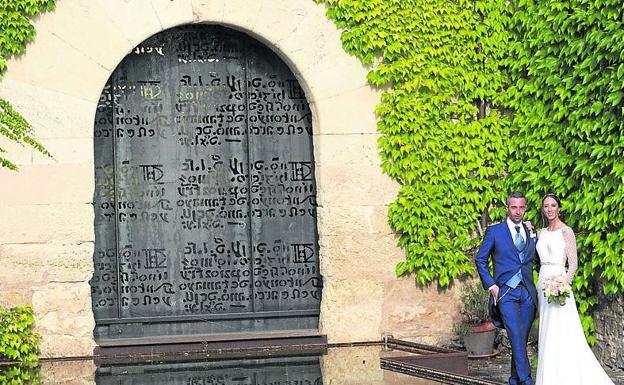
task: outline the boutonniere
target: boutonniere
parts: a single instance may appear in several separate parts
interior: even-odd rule
[[[530,221],[526,221],[525,224],[525,225],[529,231],[529,236],[531,239],[535,239],[537,235],[533,226]]]

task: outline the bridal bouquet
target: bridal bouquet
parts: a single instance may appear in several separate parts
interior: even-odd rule
[[[547,299],[549,303],[555,302],[563,306],[566,300],[570,295],[571,290],[570,286],[567,282],[565,277],[562,273],[562,275],[553,276],[548,278],[544,282],[544,295]]]

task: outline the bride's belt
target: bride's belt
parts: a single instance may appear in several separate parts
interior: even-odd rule
[[[541,265],[546,265],[561,266],[565,266],[564,263],[550,262],[540,262]]]

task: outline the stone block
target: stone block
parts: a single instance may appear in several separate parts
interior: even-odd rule
[[[394,234],[379,234],[357,233],[353,232],[334,236],[320,236],[320,253],[321,273],[325,278],[333,280],[346,280],[350,277],[366,278],[374,282],[382,282],[394,278],[396,262],[403,257],[403,251],[396,246],[396,239]]]
[[[265,12],[275,11],[279,12],[282,10],[276,10],[269,2],[263,1],[230,0],[226,1],[223,1],[223,6],[221,9],[221,16],[220,21],[227,25],[238,26],[238,28],[246,30],[255,30],[255,22],[257,19],[261,19]]]
[[[394,234],[388,223],[387,210],[387,206],[343,206],[336,204],[336,205],[320,207],[318,209],[317,225],[320,233],[328,237],[332,237],[351,234],[359,234],[367,239],[369,235],[379,235]]]
[[[203,22],[216,23],[221,23],[223,18],[224,0],[191,0],[192,9],[194,22],[199,23]]]
[[[3,268],[0,272],[0,281],[7,287],[37,287],[52,282],[85,282],[92,278],[93,272],[93,243],[88,242],[77,244],[59,244],[55,243],[37,244],[30,243],[24,244],[8,244],[0,245],[0,254],[2,258]]]
[[[130,50],[146,39],[161,31],[163,29],[152,0],[93,0],[101,8],[104,15],[112,21],[130,43]]]
[[[396,338],[410,340],[433,345],[449,341],[452,337],[452,328],[454,323],[458,318],[460,309],[459,284],[449,289],[438,289],[435,284],[424,287],[417,286],[412,276],[400,278],[395,278],[384,282],[384,288],[382,312],[383,318],[381,324],[382,332],[388,332]]]
[[[58,1],[55,10],[41,16],[35,26],[38,31],[44,29],[52,33],[67,44],[105,68],[110,72],[116,67],[126,53],[130,51],[133,47],[131,43],[106,12],[93,0]],[[133,23],[141,23],[142,18],[134,17]],[[123,14],[116,14],[115,18],[123,17]],[[118,1],[112,2],[110,1],[106,3],[121,3]]]
[[[382,297],[383,289],[381,284],[367,279],[362,279],[354,273],[349,279],[343,280],[333,279],[324,285],[321,307],[320,332],[327,335],[329,343],[368,341],[378,341],[382,338],[379,332],[379,327],[381,320]]]
[[[343,136],[337,134],[378,134],[377,127],[377,118],[374,112],[376,106],[380,103],[381,93],[367,85],[355,89],[337,93],[336,95],[322,99],[316,99],[310,106],[315,112],[316,119],[313,126],[315,134]]]
[[[345,165],[333,165],[327,166],[319,165],[316,169],[316,177],[318,189],[318,202],[321,206],[346,205],[358,206],[363,205],[387,205],[395,199],[398,193],[399,185],[388,176],[383,174],[380,168],[375,166]]]
[[[32,147],[20,144],[7,138],[3,136],[0,136],[0,148],[5,151],[0,156],[14,163],[17,167],[21,167],[26,166],[32,164],[33,160],[33,151]],[[4,175],[12,175],[8,171],[8,169],[0,169],[0,174],[4,170]]]
[[[46,362],[41,364],[41,372],[43,385],[96,385],[95,377],[96,365],[92,360],[81,360],[79,361],[74,361]]]
[[[355,91],[364,87],[368,87],[368,82],[366,77],[368,72],[356,58],[349,57],[347,58],[341,58],[333,63],[325,63],[318,61],[312,64],[308,69],[304,69],[301,76],[309,86],[310,90],[309,99],[314,102],[318,102],[348,92]],[[367,114],[371,114],[367,110]]]
[[[77,356],[85,356],[92,355],[95,344],[93,337],[93,330],[95,326],[91,305],[90,287],[88,283],[51,283],[34,292],[32,300],[36,318],[36,329],[42,334],[42,356],[46,357]]]
[[[94,220],[93,205],[86,203],[66,203],[68,204],[28,205],[6,205],[0,206],[0,228],[1,240],[3,244],[18,243],[34,243],[63,242],[70,243],[93,242],[95,237],[93,224]]]
[[[102,89],[111,72],[53,33],[45,29],[41,29],[34,40],[23,55],[12,59],[7,64],[8,70],[4,76],[8,79],[81,98],[88,101],[95,102],[99,97]]]
[[[0,179],[11,189],[0,189],[0,201],[3,205],[20,206],[34,206],[30,210],[41,211],[46,211],[47,207],[42,205],[64,203],[89,203],[93,201],[94,185],[94,173],[93,166],[85,159],[81,164],[77,159],[74,164],[52,165],[37,165],[21,167],[19,172],[14,172],[4,169],[0,169]],[[60,143],[66,157],[71,155],[71,141]]]
[[[377,144],[380,134],[374,133],[355,133],[351,134],[319,134],[314,136],[315,162],[317,166],[345,165],[357,167],[357,166],[376,167],[381,171],[381,161]]]
[[[364,346],[353,349],[344,348],[338,349],[329,349],[327,353],[320,358],[321,371],[322,371],[324,384],[357,385],[372,385],[385,384],[383,380],[383,371],[379,369],[379,358],[380,346]]]
[[[27,83],[4,78],[0,84],[0,97],[10,101],[12,105],[33,127],[34,136],[41,141],[50,138],[92,138],[94,130],[94,120],[97,104],[97,100],[90,102],[80,98]],[[100,84],[99,92],[101,93],[104,84]]]
[[[616,295],[605,295],[600,293],[598,297],[598,304],[593,314],[596,329],[595,336],[598,342],[593,348],[597,358],[602,364],[614,369],[624,369],[624,296],[620,294]]]
[[[86,169],[90,169],[90,175],[83,175],[87,177],[84,181],[93,181],[94,159],[94,143],[92,138],[62,138],[60,139],[46,139],[42,143],[52,156],[52,157],[47,156],[36,151],[33,152],[33,164],[38,165],[60,165],[58,167],[81,165]],[[88,185],[93,183],[84,183]]]
[[[160,22],[162,29],[168,29],[176,26],[194,22],[193,21],[193,15],[192,0],[178,0],[174,1],[168,0],[156,0],[151,3],[154,9]]]

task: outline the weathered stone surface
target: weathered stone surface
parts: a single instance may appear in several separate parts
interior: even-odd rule
[[[599,298],[599,304],[594,314],[594,320],[596,328],[596,337],[598,342],[593,349],[598,359],[605,365],[613,369],[624,369],[624,296],[621,294],[606,296],[602,294]]]
[[[92,204],[82,203],[68,204],[20,205],[0,206],[0,234],[2,234],[2,244],[23,243],[65,242],[69,243],[90,242],[94,241],[93,214]]]
[[[80,98],[27,83],[4,78],[0,84],[0,97],[10,101],[14,108],[32,125],[35,137],[47,144],[46,139],[77,138],[93,139],[93,124],[97,105],[95,101],[90,102]],[[65,155],[52,152],[53,157],[61,157]],[[100,92],[104,84],[100,84]]]
[[[361,235],[368,234],[391,234],[393,233],[388,223],[387,212],[388,206],[343,206],[335,205],[330,207],[320,207],[318,210],[318,227],[324,229],[323,235],[328,237],[337,236],[345,233],[345,229],[349,229],[348,233],[353,233]],[[335,246],[342,248],[339,244]]]
[[[85,164],[67,162],[62,165],[46,165],[21,167],[19,172],[12,172],[5,169],[0,169],[0,177],[7,186],[12,186],[12,189],[0,189],[0,203],[14,206],[21,205],[36,205],[80,202],[85,203],[92,201],[93,197],[93,187],[84,181],[94,181],[92,162],[85,160]],[[70,140],[56,142],[65,154],[66,160],[72,156],[72,145],[77,141]],[[47,207],[40,207],[41,211],[45,211]]]
[[[109,71],[113,70],[124,55],[119,53],[129,52],[133,47],[130,42],[111,18],[107,17],[106,12],[93,0],[58,1],[54,11],[39,18],[35,26],[38,31],[45,30],[50,32],[82,54],[88,57]],[[135,18],[138,23],[142,18]]]
[[[117,0],[113,1],[107,0],[95,0],[94,2],[101,8],[103,13],[109,18],[122,33],[127,40],[129,40],[131,49],[149,37],[161,31],[163,27],[159,19],[152,0]],[[117,49],[118,53],[122,49]],[[123,59],[124,54],[119,60]]]
[[[321,138],[327,140],[333,139],[339,141],[348,136],[339,134],[350,134],[354,135],[371,134],[377,134],[377,121],[374,111],[376,107],[380,102],[381,98],[380,92],[371,88],[370,86],[366,85],[350,91],[315,101],[311,106],[317,117],[317,122],[319,129],[316,133],[321,135],[328,134],[332,136]],[[373,152],[379,159],[377,148]]]
[[[326,355],[322,356],[320,360],[324,384],[357,385],[373,385],[383,384],[383,374],[379,367],[379,358],[380,346],[369,346],[367,347],[358,347],[354,349],[340,348],[342,349],[329,349]]]
[[[223,8],[224,4],[223,4],[222,0],[191,0],[191,3],[193,15],[193,22],[219,22],[222,20]]]
[[[315,150],[315,162],[319,165],[326,166],[333,165],[373,166],[379,168],[381,164],[377,144],[380,134],[374,133],[367,134],[359,133],[354,134],[320,134],[314,136]]]
[[[46,362],[41,365],[42,369],[41,370],[43,385],[96,385],[95,376],[96,367],[93,361],[89,360],[83,360],[81,361],[72,361],[68,362],[64,361],[58,362]]]
[[[357,206],[366,205],[387,205],[395,198],[399,188],[398,184],[389,177],[383,174],[380,168],[375,166],[343,165],[331,165],[327,166],[319,165],[316,169],[316,176],[319,193],[317,199],[321,206],[329,206],[336,204]]]
[[[91,310],[90,287],[87,282],[70,282],[66,283],[50,283],[35,291],[32,298],[32,303],[35,310],[36,320],[36,327],[42,336],[42,356],[57,356],[61,351],[63,356],[85,356],[92,355],[95,344],[93,340],[93,330],[95,323]]]
[[[3,267],[0,271],[0,284],[4,288],[10,287],[29,286],[34,282],[37,287],[50,283],[67,282],[86,282],[91,278],[93,269],[93,243],[87,242],[78,244],[59,244],[53,243],[31,244],[8,244],[0,245],[0,253]]]
[[[154,9],[163,30],[184,24],[193,22],[193,17],[192,0],[178,0],[174,1],[168,0],[157,0],[152,2],[152,6]]]
[[[452,327],[458,316],[460,303],[459,298],[459,290],[457,286],[450,289],[440,290],[434,285],[422,288],[416,286],[413,277],[385,281],[384,292],[384,299],[382,311],[383,318],[381,324],[384,332],[391,334],[396,338],[416,341],[428,344],[437,344],[450,341],[452,337]]]
[[[380,340],[379,325],[381,321],[382,299],[383,287],[379,282],[375,282],[368,279],[362,279],[354,274],[348,279],[331,279],[326,281],[323,290],[323,295],[321,306],[320,331],[327,336],[330,343],[361,341],[373,341]]]
[[[102,89],[110,73],[111,72],[50,31],[42,29],[36,34],[35,43],[29,45],[24,55],[9,60],[7,65],[9,69],[5,75],[7,79],[18,81],[39,87],[74,96],[90,101],[98,100]],[[43,18],[50,15],[44,15]]]
[[[19,167],[32,164],[33,158],[33,151],[31,147],[25,146],[21,144],[11,140],[5,137],[0,137],[0,148],[7,152],[3,156]]]
[[[351,232],[346,234],[322,236],[320,242],[321,252],[321,273],[326,277],[337,280],[348,279],[353,277],[369,279],[373,282],[383,283],[387,279],[394,279],[395,261],[403,255],[401,251],[397,246],[394,234],[385,234],[379,233],[375,234]]]

